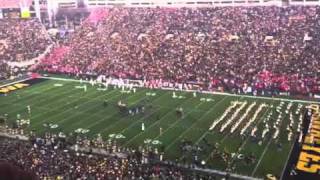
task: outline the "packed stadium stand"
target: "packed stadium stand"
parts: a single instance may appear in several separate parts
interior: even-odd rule
[[[29,64],[34,61],[34,59],[38,57],[45,52],[52,42],[44,26],[40,23],[38,19],[0,19],[0,55],[1,69],[4,71],[1,71],[0,79],[7,78],[18,74],[14,72],[19,71],[16,66],[20,64]]]
[[[1,47],[0,61],[11,61],[16,62],[29,60],[39,56],[40,54],[44,52],[51,42],[43,25],[36,19],[32,20],[14,19],[4,19],[0,21],[0,25],[1,29],[0,30]]]
[[[1,0],[0,3],[0,8],[3,9],[12,8],[16,8],[20,9],[21,5],[23,4],[25,6],[29,6],[31,5],[33,0],[22,0],[24,1],[18,0]]]
[[[252,180],[263,179],[319,179],[319,166],[315,159],[319,159],[320,89],[320,1],[292,0],[286,1],[252,0],[60,0],[0,0],[0,179],[41,179],[74,180],[143,179],[184,180],[239,179]],[[74,22],[70,16],[78,16],[79,24]]]
[[[56,56],[49,56],[39,67],[49,72],[54,72],[75,74],[101,74],[116,77],[152,81],[156,87],[165,82],[190,84],[198,83],[205,89],[216,90],[222,86],[224,90],[236,92],[241,91],[245,87],[250,87],[259,91],[282,91],[306,95],[310,93],[319,93],[319,45],[319,11],[319,7],[272,7],[234,7],[189,9],[165,8],[117,8],[107,9],[105,13],[99,16],[90,17],[64,46],[72,49],[57,61],[57,58],[52,58],[53,64],[49,59]]]

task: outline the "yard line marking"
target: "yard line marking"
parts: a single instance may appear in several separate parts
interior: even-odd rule
[[[178,104],[181,105],[184,104],[184,102],[186,102],[187,100],[184,100],[183,103]],[[162,116],[162,118],[160,120],[169,113],[168,112],[167,113],[166,112],[164,116]],[[157,101],[159,99],[159,97],[155,99],[153,101]],[[166,91],[163,95],[166,95],[167,93]],[[133,138],[135,138],[137,135],[139,135],[140,133],[135,136]],[[150,114],[152,114],[155,113],[156,111]],[[146,130],[149,129],[148,127]],[[141,132],[142,134],[143,132]],[[150,124],[153,125],[153,124]],[[130,139],[131,140],[132,138]],[[139,120],[141,119],[141,118]],[[156,123],[157,121],[155,123]],[[162,96],[162,95],[161,95]],[[188,100],[189,100],[189,99]]]
[[[284,179],[283,178],[285,172],[285,168],[286,168],[289,162],[290,156],[291,155],[294,148],[295,142],[297,138],[297,133],[293,139],[294,139],[294,140],[290,151],[287,158],[286,162],[284,166],[281,174],[280,179]]]
[[[154,138],[152,138],[156,140],[160,137],[164,135],[165,135],[166,132],[173,127],[182,120],[178,119],[177,121],[170,125],[167,129],[163,131],[163,133],[158,135],[158,136]],[[197,108],[204,103],[203,101],[199,103],[193,108],[196,109]],[[187,116],[187,114],[189,114],[194,111],[192,110],[187,113],[185,115],[183,119],[185,119]]]
[[[87,121],[89,117],[97,116],[95,115],[98,114],[102,111],[104,111],[107,109],[101,109],[96,112],[89,115],[84,118],[76,123],[71,126],[73,126],[77,125],[83,122],[83,121]],[[118,113],[116,112],[112,114],[111,114],[104,118],[97,121],[96,121],[85,128],[88,129],[89,129],[95,125],[101,122],[101,120],[108,119],[112,117],[114,115]],[[108,101],[114,99],[119,96],[123,94],[120,93],[107,99]],[[91,106],[90,110],[95,108],[98,106],[96,105],[92,107]],[[90,97],[88,101],[92,101],[92,97],[91,99]],[[83,111],[86,112],[87,112],[87,110]],[[107,93],[110,94],[112,93]],[[130,96],[133,97],[135,96]]]
[[[251,172],[251,176],[253,176],[257,170],[262,160],[270,145],[272,141],[272,137],[270,137],[270,139],[261,156],[260,157],[260,158],[252,173]]]
[[[119,113],[117,112],[113,114],[111,115],[113,116],[108,116],[108,118],[104,118],[98,121],[97,122],[99,123],[104,120],[106,120],[112,118],[115,114]],[[153,101],[155,101],[166,94],[168,93],[165,93],[160,96],[152,100]],[[134,104],[140,101],[142,100],[140,99],[144,99],[147,97],[145,97],[137,99],[137,101],[134,101]],[[123,117],[119,119],[121,122],[121,119],[125,119],[127,117]],[[147,116],[141,118],[144,119],[145,117],[149,117],[149,113]],[[104,131],[105,130],[107,129],[103,129],[100,133]],[[153,111],[151,114],[150,112],[150,115],[154,113]],[[93,127],[94,125],[90,126],[88,127]],[[140,117],[139,121],[141,119]],[[117,123],[119,122],[118,120]],[[98,123],[93,123],[96,124]]]
[[[65,124],[60,122],[65,122],[77,116],[78,116],[78,115],[91,110],[97,107],[97,105],[94,106],[90,107],[92,108],[87,109],[80,113],[77,113],[68,117],[69,118],[64,118],[59,121],[54,121],[58,124]],[[83,106],[84,104],[88,104],[90,102],[94,102],[94,101],[102,96],[104,96],[112,94],[118,91],[114,90],[112,90],[110,91],[106,94],[99,95],[93,98],[90,98],[90,100],[80,104],[79,106]],[[66,113],[64,112],[68,112],[75,109],[71,108],[70,108],[68,109],[67,110],[62,112],[63,113],[59,113],[60,115]],[[118,97],[121,93],[116,96],[113,97]],[[108,99],[112,99],[114,98],[112,97]],[[93,115],[88,115],[91,117]],[[93,93],[96,94],[97,94],[97,92]],[[134,95],[135,96],[130,96],[132,97],[136,96]],[[78,101],[73,101],[76,102]],[[137,94],[139,94],[138,92]],[[94,115],[96,114],[92,114]]]
[[[45,121],[47,122],[51,119],[53,119],[53,117],[61,116],[61,114],[63,114],[72,110],[74,110],[73,108],[69,108],[64,111],[60,111],[60,112],[56,114],[51,116],[43,121],[40,121],[32,125],[32,126],[36,126],[40,124]],[[81,106],[90,102],[91,102],[96,99],[101,97],[102,96],[103,96],[116,92],[113,90],[111,91],[106,94],[104,94],[97,96],[96,97],[91,99],[91,100],[84,103],[80,104]],[[71,117],[77,116],[79,114],[75,114],[71,116],[70,116],[67,118],[63,118],[59,121],[55,121],[56,125],[57,124],[61,122],[64,122],[65,121]],[[69,104],[71,104],[79,101],[81,99],[76,97],[74,101],[70,101]],[[93,95],[90,93],[86,93],[85,97],[86,96]],[[52,108],[55,110],[60,108],[62,107],[57,106],[56,108]],[[91,108],[88,109],[84,111],[87,111],[93,109]],[[41,114],[36,117],[41,117],[42,114]],[[96,92],[93,94],[97,94]],[[32,118],[34,118],[33,116]]]
[[[127,117],[123,117],[118,120],[118,121],[102,130],[103,131],[98,132],[101,134],[105,132],[111,128],[114,127],[121,122],[128,120],[128,119],[125,118]],[[147,96],[143,96],[145,97],[140,98],[133,102],[135,102],[135,103],[143,100],[147,98]],[[151,101],[154,101],[158,99],[159,97],[156,98]],[[145,93],[147,91],[145,90],[141,91]],[[165,92],[164,94],[166,94]]]
[[[48,83],[51,81],[46,81],[48,82],[42,82],[38,84],[33,85],[28,87],[30,89],[26,89],[18,93],[17,91],[15,92],[10,93],[9,96],[15,94],[19,94],[17,95],[24,94],[26,93],[24,92],[29,92],[25,94],[27,94],[27,95],[22,97],[22,99],[27,100],[27,98],[28,98],[34,95],[35,94],[30,94],[28,93],[33,91],[34,90],[30,90],[34,88],[39,89],[39,92],[43,93],[44,91],[49,90],[49,91],[52,90],[58,90],[61,88],[55,88],[54,86],[50,87],[52,86],[47,87],[52,83]],[[11,101],[13,102],[9,101],[11,103],[16,103],[22,100],[20,99],[14,99]],[[72,83],[68,83],[66,84],[70,84]]]
[[[35,116],[31,117],[34,119],[35,119],[42,117],[44,114],[49,113],[53,113],[51,112],[57,110],[61,109],[61,105],[60,107],[58,104],[58,103],[63,102],[61,103],[65,102],[61,100],[63,100],[63,98],[60,98],[56,101],[55,101],[49,105],[53,105],[57,104],[57,106],[55,108],[51,108],[51,111],[40,113]],[[86,95],[78,98],[74,98],[71,102],[70,100],[67,104],[63,104],[65,105],[63,106],[62,107],[68,106],[73,103],[77,102],[83,99],[84,97],[92,95],[91,93],[86,93],[88,94],[84,94]],[[63,111],[58,111],[60,112],[50,116],[49,119],[51,119],[53,117],[59,116],[64,113],[72,109],[73,108],[68,108],[70,109],[67,109]],[[67,92],[69,93],[62,93],[68,95],[69,94],[73,92],[74,90],[75,89],[70,89],[72,90]],[[81,91],[77,92],[74,94],[80,95]],[[46,120],[42,120],[41,122],[48,120],[47,118]],[[61,94],[60,94],[56,96],[61,96],[62,92]],[[39,122],[40,123],[35,123],[37,124],[41,123]]]
[[[200,118],[193,123],[191,127],[186,130],[182,133],[173,141],[168,145],[166,146],[165,150],[169,149],[169,147],[170,147],[184,135],[191,130],[193,126],[194,126],[198,123],[205,117],[214,110],[216,106],[225,100],[228,96],[224,96],[224,97],[220,99],[217,103],[210,108],[207,112],[200,116]]]
[[[26,90],[24,90],[19,93],[17,92],[13,92],[8,95],[10,96],[8,97],[16,95],[15,96],[19,95],[21,97],[18,100],[16,97],[12,99],[5,101],[8,103],[12,104],[21,103],[21,102],[29,100],[31,98],[29,97],[36,96],[32,98],[31,99],[35,99],[39,98],[40,100],[40,97],[34,95],[36,94],[32,94],[26,93],[26,95],[25,96],[21,96],[20,94],[25,94],[22,92],[26,92]],[[37,88],[37,90],[39,85],[40,87],[39,86],[40,91],[44,91],[43,92],[48,90],[49,91],[55,91],[59,89],[57,87],[57,89],[53,87],[48,87],[49,84],[46,83],[45,85],[43,84],[38,85]],[[37,86],[32,86],[35,87]]]
[[[92,93],[86,93],[85,95],[79,98],[75,98],[71,101],[68,102],[62,106],[63,108],[66,104],[67,105],[77,102],[83,98],[84,97],[92,95]],[[68,90],[67,93],[61,93],[56,96],[61,96],[61,94],[65,94],[67,95],[73,93],[75,89],[71,88],[69,92]],[[63,98],[59,98],[58,100],[53,102],[53,103],[49,104],[52,105],[57,104],[63,100],[64,100]],[[45,113],[41,113],[31,118],[37,118],[42,116],[44,114],[49,112],[43,112]],[[58,105],[54,108],[51,108],[51,110],[58,110],[62,107]],[[60,111],[60,112],[54,115],[53,116],[56,116],[61,114],[65,112],[66,111]],[[74,94],[81,95],[82,91],[78,91],[73,94],[74,96]],[[71,108],[67,109],[67,110],[71,110],[69,109]],[[52,116],[50,116],[50,120],[51,118]],[[56,97],[55,95],[54,97]],[[47,101],[46,99],[45,101]]]
[[[151,113],[147,116],[145,116],[137,120],[135,120],[137,121],[133,123],[126,128],[121,131],[120,133],[122,133],[136,124],[142,122],[145,118],[150,116],[156,112],[158,111],[155,111]],[[161,98],[159,97],[162,97],[168,93],[169,92],[165,92],[165,93],[153,100],[151,101],[155,101],[159,99]]]
[[[40,96],[35,97],[30,99],[24,99],[24,101],[35,101],[35,99],[41,99],[44,97]],[[21,111],[25,108],[20,108],[18,110],[16,109],[12,109],[14,110],[7,112],[9,113],[7,114]],[[46,101],[49,99],[44,99],[42,100],[31,104],[33,105],[33,106],[39,103],[39,102],[41,103]],[[60,93],[57,95],[51,97],[54,97],[61,96],[62,94],[66,94],[70,93],[72,91],[67,91],[68,93]],[[59,89],[46,88],[46,89],[51,90],[54,92]],[[16,100],[13,102],[11,102],[15,104],[14,105],[19,102],[19,98],[18,100]],[[36,116],[38,116],[44,113],[41,113]],[[59,100],[60,102],[60,99]]]
[[[133,137],[122,146],[126,146],[135,139],[145,133],[149,129],[160,123],[163,119],[165,117],[175,111],[175,109],[171,109],[173,110],[168,111],[158,120],[153,123],[148,127],[146,129],[144,132],[141,132],[136,135]],[[186,99],[177,105],[178,106],[180,106],[184,104],[190,100],[191,100],[191,98],[187,98],[189,99]]]
[[[262,160],[265,155],[265,154],[269,148],[269,146],[271,143],[273,139],[273,137],[271,136],[267,146],[265,148],[261,156],[260,157],[260,158],[251,175],[252,176],[255,174],[258,168],[259,167]],[[288,114],[281,120],[280,124],[281,123],[279,127],[281,128],[279,129],[283,129],[281,127],[283,124],[285,120],[285,117],[289,116]],[[287,158],[289,159],[290,155],[289,157],[290,154],[289,154]],[[279,134],[282,132],[284,131],[279,131],[281,132]],[[285,167],[286,166],[282,167],[285,168]],[[294,146],[294,141],[293,144]],[[283,168],[282,171],[284,170]],[[289,153],[291,152],[287,152]]]

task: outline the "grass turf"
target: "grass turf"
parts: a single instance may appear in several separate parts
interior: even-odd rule
[[[251,118],[260,104],[265,103],[269,105],[260,112],[248,132],[255,126],[258,127],[257,134],[261,134],[264,128],[263,121],[269,112],[273,112],[269,125],[273,124],[277,116],[275,108],[281,101],[277,100],[247,98],[242,96],[235,96],[200,94],[193,98],[193,93],[181,92],[176,92],[177,96],[182,96],[186,98],[178,99],[172,98],[172,91],[140,89],[135,93],[126,94],[119,92],[122,90],[111,87],[106,91],[98,91],[96,86],[88,85],[88,92],[75,88],[80,83],[66,81],[48,80],[11,93],[6,96],[0,96],[0,114],[8,114],[9,121],[14,121],[19,113],[23,119],[28,119],[27,105],[30,105],[32,110],[31,117],[31,124],[29,128],[35,130],[38,134],[44,133],[47,129],[43,127],[43,123],[52,123],[60,126],[54,131],[73,132],[79,128],[89,129],[88,137],[94,137],[99,133],[106,139],[112,134],[123,134],[126,138],[117,141],[120,145],[132,147],[145,146],[145,139],[158,140],[164,145],[166,159],[181,161],[180,142],[184,139],[207,148],[199,155],[199,159],[206,161],[206,167],[222,170],[227,169],[227,164],[220,158],[212,158],[214,147],[205,147],[204,138],[211,144],[220,143],[218,148],[221,152],[240,153],[246,155],[253,155],[257,158],[253,163],[247,164],[235,158],[231,159],[235,164],[232,172],[257,177],[263,177],[269,173],[280,176],[285,164],[293,142],[287,140],[287,133],[286,128],[290,121],[289,115],[285,113],[280,125],[279,139],[275,140],[270,137],[273,133],[273,128],[263,140],[261,146],[250,135],[240,136],[238,130],[231,134],[229,126],[223,133],[219,132],[222,122],[212,131],[208,131],[211,124],[220,117],[231,102],[236,100],[249,102],[235,119],[234,122],[239,119],[249,105],[254,102],[258,104],[248,113]],[[120,114],[116,105],[119,100],[126,102],[131,106],[145,102],[153,107],[147,108],[146,113],[133,116],[125,116]],[[178,118],[175,109],[180,106],[185,110],[183,119]],[[298,103],[294,102],[291,110],[293,114],[297,108]],[[294,130],[297,126],[298,115],[294,115]],[[185,161],[191,162],[192,157],[190,152]],[[213,101],[201,101],[200,98],[211,98]],[[145,96],[149,92],[157,93],[155,96]],[[108,100],[109,106],[103,107],[104,100]],[[141,130],[141,123],[145,124],[145,131]],[[281,151],[277,146],[277,142],[282,144]],[[55,86],[55,84],[63,84],[62,88]],[[238,127],[243,127],[248,118]],[[289,102],[285,102],[285,108]],[[163,132],[160,134],[160,127]]]

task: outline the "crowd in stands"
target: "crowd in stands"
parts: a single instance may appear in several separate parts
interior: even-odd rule
[[[44,27],[38,20],[34,19],[0,19],[0,76],[0,80],[8,78],[13,75],[17,70],[16,68],[12,68],[6,63],[11,62],[21,62],[33,59],[33,58],[37,57],[44,52],[51,42],[50,38],[48,36]]]
[[[2,80],[7,79],[9,75],[10,69],[6,63],[5,65],[5,63],[0,61],[0,80]]]
[[[31,19],[27,20],[21,19],[0,19],[0,44],[1,48],[0,59],[2,61],[15,61],[13,62],[29,60],[38,56],[45,51],[45,50],[51,42],[43,25],[36,19]]]
[[[22,170],[26,173],[32,175],[33,179],[37,179],[78,180],[86,179],[90,180],[121,179],[163,179],[167,180],[172,179],[215,179],[215,176],[204,173],[194,173],[187,169],[177,167],[171,164],[172,165],[151,162],[151,155],[137,151],[125,151],[128,156],[107,156],[70,150],[66,145],[67,143],[56,136],[46,136],[46,138],[41,138],[33,139],[30,141],[24,141],[1,138],[0,143],[0,162],[5,162],[16,168],[13,172],[18,172]],[[115,145],[104,147],[111,153],[122,151]]]
[[[107,75],[119,78],[125,78],[146,80],[156,86],[161,86],[163,82],[176,83],[197,83],[205,89],[214,90],[224,90],[236,92],[258,92],[262,93],[285,91],[294,94],[301,94],[308,95],[320,92],[319,79],[319,57],[320,7],[275,7],[231,7],[197,8],[107,8],[104,13],[99,12],[97,16],[90,16],[63,47],[71,49],[58,59],[48,56],[38,69],[51,72],[76,74],[96,74]],[[98,16],[98,20],[93,18]]]

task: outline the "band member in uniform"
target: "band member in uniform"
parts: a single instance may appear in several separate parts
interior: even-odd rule
[[[119,100],[118,103],[118,107],[121,113],[125,114],[128,113],[127,109],[127,105],[121,102],[123,101]]]
[[[103,104],[105,108],[106,107],[108,106],[108,101],[106,100],[105,99]]]
[[[183,116],[183,109],[184,108],[180,107],[176,109],[176,113],[179,118],[182,118]]]

